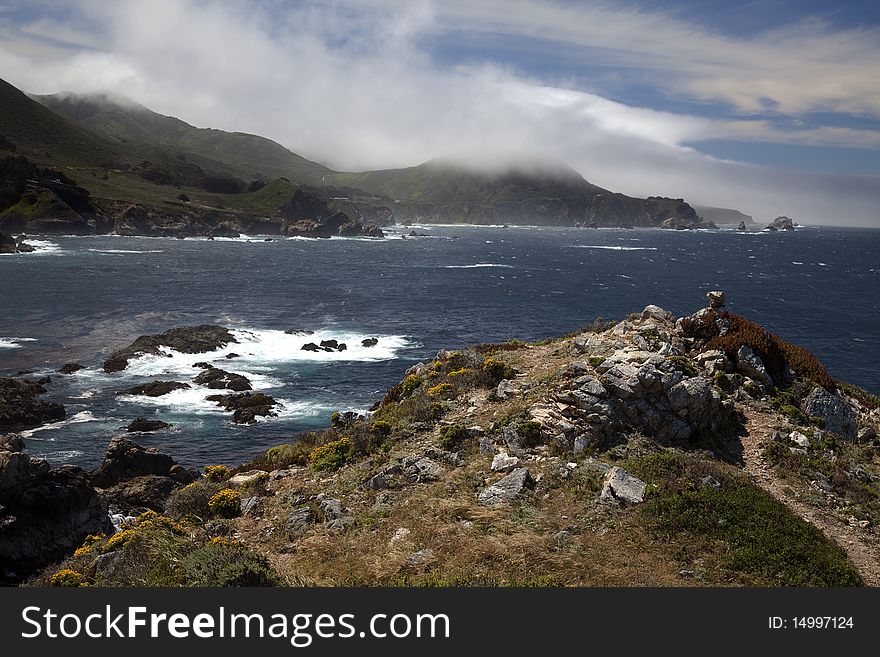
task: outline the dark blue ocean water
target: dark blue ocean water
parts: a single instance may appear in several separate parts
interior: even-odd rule
[[[434,226],[418,228],[432,237],[399,240],[405,229],[392,230],[391,240],[188,240],[104,237],[46,239],[41,253],[0,257],[0,374],[26,369],[52,376],[49,397],[67,405],[68,421],[27,434],[29,450],[57,462],[97,465],[111,436],[138,414],[173,422],[173,431],[135,437],[139,442],[160,447],[187,464],[237,463],[296,432],[325,425],[333,409],[366,410],[414,362],[433,356],[438,350],[517,337],[529,340],[564,334],[600,318],[620,318],[653,302],[681,315],[703,307],[707,289],[726,289],[730,308],[811,349],[824,360],[833,374],[880,394],[880,230],[808,228],[792,233],[691,232]],[[117,391],[152,378],[188,381],[198,372],[191,365],[205,356],[140,359],[125,373],[105,375],[99,367],[109,352],[146,333],[196,323],[219,323],[237,330],[244,342],[212,355],[223,369],[241,372],[285,405],[279,417],[251,426],[236,426],[197,389],[153,400],[115,395]],[[316,337],[336,337],[355,347],[340,354],[309,355],[298,347]],[[89,368],[68,378],[52,372],[69,360],[81,362]],[[291,328],[316,330],[318,336],[298,337],[282,333]],[[371,350],[358,347],[364,337],[378,337],[379,345]],[[230,350],[243,356],[231,362],[221,357]]]

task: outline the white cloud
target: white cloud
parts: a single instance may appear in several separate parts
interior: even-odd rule
[[[686,146],[712,137],[877,147],[877,132],[831,128],[781,132],[766,121],[708,119],[623,105],[590,93],[534,79],[493,64],[450,69],[438,67],[420,47],[420,38],[454,27],[550,38],[607,57],[614,44],[627,43],[627,50],[613,53],[617,60],[656,68],[668,79],[700,96],[733,99],[744,109],[758,100],[741,82],[751,74],[760,93],[777,90],[774,102],[791,107],[872,106],[874,76],[859,65],[834,84],[811,84],[811,91],[795,94],[786,80],[772,85],[772,73],[798,55],[788,51],[800,36],[781,34],[744,45],[662,17],[593,6],[547,4],[524,0],[504,3],[406,2],[384,1],[304,5],[156,0],[149,3],[124,0],[112,3],[92,1],[66,3],[82,20],[54,34],[48,21],[29,25],[32,34],[0,27],[0,71],[13,83],[31,92],[108,90],[128,95],[147,106],[198,125],[263,134],[308,157],[345,169],[407,166],[445,154],[479,153],[483,161],[518,153],[557,158],[568,162],[594,183],[629,194],[683,196],[698,203],[731,205],[765,220],[782,213],[813,222],[875,223],[880,185],[871,177],[798,174],[713,160]],[[833,76],[855,46],[834,35],[817,46]],[[871,35],[862,35],[860,49],[870,44]],[[762,68],[763,58],[783,58]],[[697,74],[686,75],[689,57]]]

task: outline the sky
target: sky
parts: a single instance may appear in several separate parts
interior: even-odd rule
[[[563,160],[595,184],[632,195],[683,197],[692,203],[736,208],[765,223],[782,213],[801,223],[880,226],[880,3],[870,1],[768,0],[656,0],[652,2],[569,0],[213,0],[54,0],[0,1],[0,76],[29,93],[112,91],[195,125],[262,134],[309,158],[343,171],[409,166],[442,156],[485,168],[537,157]]]

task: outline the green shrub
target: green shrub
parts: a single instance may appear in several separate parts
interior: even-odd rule
[[[276,586],[280,584],[280,579],[265,557],[239,544],[227,541],[213,541],[193,551],[184,558],[181,566],[185,586],[198,587],[261,587]]]
[[[316,447],[312,450],[309,456],[309,460],[312,468],[318,471],[331,471],[339,469],[352,456],[352,442],[348,437],[344,437],[338,440],[332,441]]]
[[[595,368],[602,364],[606,359],[602,356],[592,356],[588,358],[588,362],[591,367]]]
[[[80,587],[87,584],[84,583],[82,574],[72,569],[62,569],[52,575],[49,581],[51,587]]]
[[[222,489],[211,497],[208,503],[208,508],[212,516],[222,518],[233,518],[239,516],[241,511],[241,497],[239,493],[232,489]]]
[[[460,449],[469,436],[466,428],[460,425],[453,425],[445,427],[442,431],[439,442],[444,449],[451,451],[456,451]]]
[[[447,383],[441,383],[429,388],[428,392],[429,396],[444,399],[448,399],[455,396],[456,390],[454,385]]]
[[[205,466],[205,470],[206,478],[215,482],[222,482],[227,480],[230,475],[230,469],[224,465],[215,465],[211,466]]]
[[[422,382],[422,378],[417,375],[410,375],[405,377],[401,385],[400,393],[401,397],[410,397],[414,391],[419,388]]]
[[[220,484],[207,480],[199,480],[172,492],[166,506],[167,513],[174,518],[181,518],[185,516],[192,516],[204,519],[210,517],[209,501],[221,488]]]
[[[513,379],[516,374],[515,370],[503,360],[493,357],[487,357],[483,362],[481,368],[484,373],[491,379],[492,383],[496,384],[505,379]]]

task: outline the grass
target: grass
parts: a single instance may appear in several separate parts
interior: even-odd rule
[[[651,485],[647,501],[640,511],[646,526],[657,538],[682,545],[681,557],[691,561],[697,556],[716,568],[721,579],[738,584],[764,586],[859,586],[862,580],[842,549],[825,537],[820,530],[805,522],[748,479],[716,464],[678,453],[666,452],[644,458],[628,466]],[[710,475],[720,483],[719,487],[703,484],[703,479]]]

